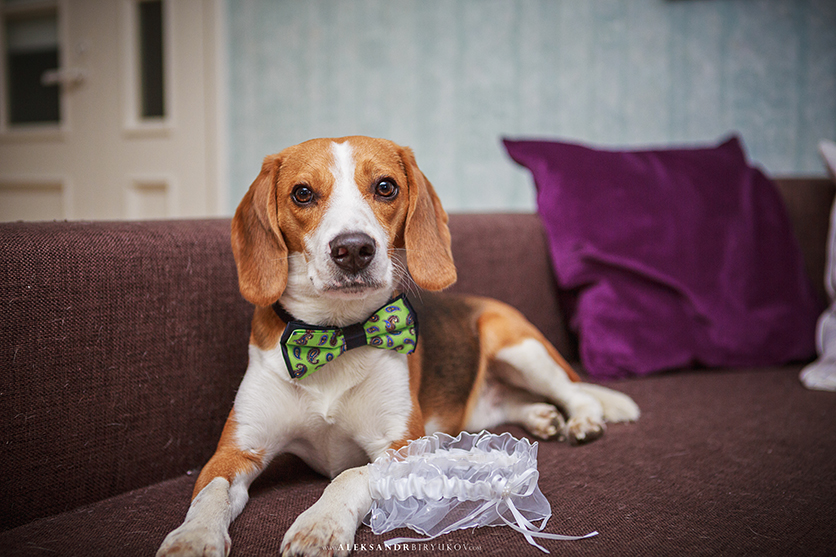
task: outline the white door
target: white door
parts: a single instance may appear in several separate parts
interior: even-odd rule
[[[219,190],[218,139],[218,1],[203,0],[0,0],[0,70],[0,221],[16,220],[161,218],[215,215],[225,210]]]

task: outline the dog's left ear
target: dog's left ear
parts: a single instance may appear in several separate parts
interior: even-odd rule
[[[417,166],[413,152],[408,148],[400,148],[400,155],[408,181],[408,196],[409,206],[406,218],[404,236],[408,269],[416,284],[421,288],[434,291],[441,290],[451,285],[456,281],[457,275],[451,251],[451,237],[447,223],[448,218],[432,185]]]
[[[233,252],[238,272],[240,290],[245,299],[258,306],[270,306],[280,298],[287,284],[288,266],[287,258],[288,251],[279,225],[276,194],[276,182],[281,162],[279,155],[265,157],[261,171],[240,203],[233,218],[231,230]]]

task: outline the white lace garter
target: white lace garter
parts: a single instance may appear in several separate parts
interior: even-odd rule
[[[542,532],[551,513],[550,504],[538,487],[537,443],[532,444],[526,439],[518,440],[508,433],[497,435],[483,431],[478,434],[462,433],[455,438],[442,433],[420,438],[397,451],[391,450],[368,465],[373,506],[364,521],[377,535],[402,527],[408,527],[427,537],[422,539],[404,538],[391,539],[385,542],[387,547],[403,543],[429,540],[458,529],[506,525],[523,534],[529,543],[548,553],[546,549],[534,541],[534,537],[556,540],[577,540],[595,536],[597,531],[583,536],[566,536]]]

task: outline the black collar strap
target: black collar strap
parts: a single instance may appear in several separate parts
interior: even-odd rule
[[[296,324],[298,328],[322,328],[322,326],[312,325],[298,319],[292,315],[281,305],[280,301],[276,301],[271,307],[276,315],[287,325],[292,322]],[[328,328],[342,329],[347,332],[347,341],[351,342],[349,339],[353,336],[362,334],[365,339],[365,334],[360,331],[356,331],[357,327],[362,328],[364,321],[344,327],[330,327]],[[391,303],[399,297],[395,294],[383,307]]]
[[[276,301],[272,306],[272,308],[275,313],[281,320],[287,324],[293,321],[297,321],[302,322],[295,318],[281,305],[279,301]]]

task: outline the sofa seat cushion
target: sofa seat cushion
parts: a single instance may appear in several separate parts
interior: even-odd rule
[[[800,366],[768,369],[693,371],[658,375],[613,385],[633,397],[644,411],[639,424],[612,424],[603,439],[579,448],[553,441],[539,443],[540,488],[551,504],[553,514],[545,531],[566,534],[583,534],[596,529],[601,535],[586,540],[567,542],[543,541],[554,555],[753,555],[830,554],[836,529],[836,407],[832,394],[806,390],[796,379]],[[81,555],[94,557],[118,555],[125,557],[153,555],[166,533],[179,525],[186,514],[195,476],[180,477],[0,533],[0,552],[5,556]],[[282,537],[297,516],[316,501],[328,482],[293,457],[281,457],[253,484],[249,503],[231,528],[232,556],[278,556]],[[427,543],[425,552],[396,552],[392,554],[505,556],[536,553],[518,533],[506,527],[459,531]],[[356,556],[391,554],[377,548],[389,537],[416,536],[411,530],[399,530],[379,537],[363,526],[358,530]],[[496,428],[519,437],[525,433],[517,427]]]
[[[532,172],[538,191],[538,209],[547,230],[558,286],[578,294],[571,322],[579,334],[581,361],[596,378],[640,375],[696,365],[712,367],[777,365],[810,357],[814,354],[814,329],[820,308],[782,199],[771,180],[747,163],[740,141],[734,137],[715,147],[635,151],[605,151],[572,144],[544,141],[505,141],[510,156]]]

